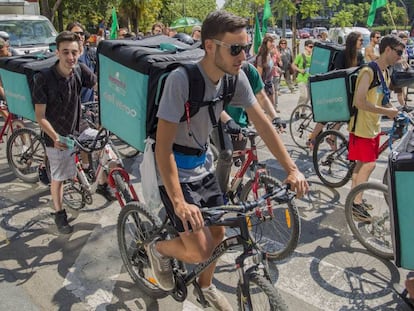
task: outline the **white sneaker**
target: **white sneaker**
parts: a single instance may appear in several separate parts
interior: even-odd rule
[[[216,310],[221,311],[233,311],[232,307],[226,298],[221,292],[217,290],[216,286],[213,284],[211,284],[210,287],[201,289],[202,293],[203,294],[205,299],[210,305],[212,307]],[[194,290],[194,294],[197,298],[197,292],[195,288]]]

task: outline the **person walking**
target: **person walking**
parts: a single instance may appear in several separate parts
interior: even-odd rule
[[[275,105],[275,91],[273,83],[273,70],[274,64],[273,59],[271,55],[271,51],[273,48],[274,42],[274,38],[270,35],[266,35],[263,39],[256,58],[256,67],[258,72],[261,77],[264,84],[264,89],[266,94],[271,102],[274,107]]]
[[[280,39],[278,48],[281,55],[282,63],[283,76],[290,91],[292,94],[294,91],[294,86],[292,80],[292,78],[293,70],[291,65],[293,61],[292,51],[290,49],[287,45],[287,41],[285,38],[281,38],[283,39]]]

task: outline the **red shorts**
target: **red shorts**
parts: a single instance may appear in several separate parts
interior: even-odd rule
[[[350,133],[349,136],[348,155],[348,159],[353,161],[370,162],[374,162],[378,159],[379,151],[380,135],[378,135],[374,138],[365,138],[356,136],[352,133]]]

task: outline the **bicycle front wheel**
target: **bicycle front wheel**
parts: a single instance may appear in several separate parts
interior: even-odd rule
[[[145,245],[152,241],[159,232],[162,225],[162,223],[158,216],[146,207],[138,202],[130,202],[122,208],[118,218],[117,229],[118,244],[122,260],[127,271],[132,279],[143,292],[154,298],[160,298],[164,297],[168,294],[161,290],[156,284],[155,278],[153,276]]]
[[[387,185],[375,182],[367,182],[359,185],[352,189],[346,198],[345,209],[346,218],[348,225],[358,241],[369,251],[379,257],[386,259],[390,259],[394,258],[393,251],[390,212],[390,208],[384,197],[388,195]],[[365,206],[366,206],[364,215],[361,218],[361,212],[353,208],[353,204],[356,198],[359,202],[363,200]]]
[[[316,173],[322,182],[326,185],[334,188],[343,186],[349,181],[352,175],[354,165],[353,161],[348,160],[348,142],[344,135],[340,132],[335,130],[327,130],[317,137],[313,151],[313,164]]]
[[[313,121],[313,115],[311,106],[304,104],[297,106],[292,112],[290,119],[289,126],[290,134],[292,138],[296,145],[302,148],[306,148],[307,146],[306,144],[308,140],[310,135],[313,131],[315,124]]]
[[[39,180],[39,175],[38,170],[40,165],[45,162],[46,153],[44,144],[41,137],[34,130],[27,128],[21,128],[14,131],[7,142],[7,151],[6,149],[8,163],[11,169],[16,176],[25,182],[34,183]]]
[[[297,208],[293,201],[285,203],[278,203],[268,199],[266,210],[261,210],[262,216],[258,218],[256,213],[250,214],[248,219],[250,234],[259,249],[267,254],[268,259],[275,260],[280,260],[289,257],[295,249],[298,243],[300,232],[300,221]],[[274,187],[280,184],[275,178],[267,175],[262,175],[259,179],[256,191],[253,186],[255,181],[249,180],[243,188],[240,197],[240,201],[252,201],[259,198]]]
[[[238,306],[240,311],[287,311],[288,308],[285,302],[282,298],[280,294],[270,281],[263,276],[254,272],[247,275],[248,279],[249,280],[245,280],[247,284],[248,288],[248,297],[244,297],[242,289],[243,285],[239,283],[237,289],[237,294]]]

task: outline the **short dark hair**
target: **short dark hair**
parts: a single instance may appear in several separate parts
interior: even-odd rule
[[[59,47],[62,42],[77,42],[80,49],[81,45],[81,39],[79,35],[70,31],[64,31],[60,33],[59,33],[57,37],[56,38],[56,47],[59,51]]]
[[[73,28],[76,27],[76,26],[81,28],[83,32],[84,30],[85,32],[85,30],[84,26],[79,22],[75,21],[70,23],[69,23],[66,28],[67,31],[72,31]]]
[[[381,55],[384,51],[385,51],[386,47],[395,48],[398,46],[405,48],[405,45],[403,41],[399,37],[395,35],[390,34],[385,36],[381,39],[381,41],[379,45],[379,51]]]
[[[380,35],[380,32],[378,31],[372,31],[370,34],[370,39],[374,38],[375,37],[377,36],[375,35]]]
[[[307,39],[304,43],[305,46],[313,45],[315,43],[313,41],[308,39],[308,41]]]
[[[247,20],[224,10],[217,10],[208,14],[202,25],[201,30],[201,34],[202,46],[204,46],[205,40],[212,39],[221,39],[226,32],[233,33],[240,29],[247,27]]]

